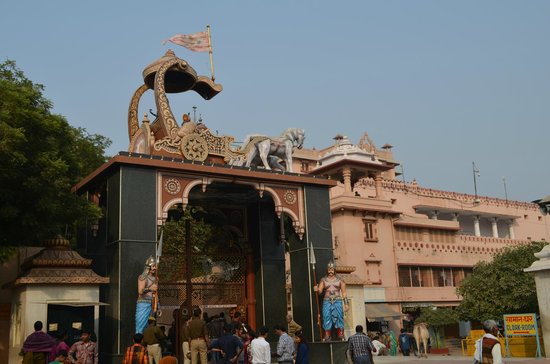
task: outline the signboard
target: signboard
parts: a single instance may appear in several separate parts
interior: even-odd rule
[[[504,315],[504,319],[506,334],[509,336],[537,336],[537,331],[535,314],[512,314],[510,315]]]
[[[503,316],[504,320],[505,335],[506,343],[506,348],[507,356],[510,357],[510,352],[508,340],[509,337],[518,336],[536,336],[537,348],[537,352],[536,357],[542,357],[541,353],[540,340],[538,332],[538,327],[536,314],[532,313],[527,314],[511,314]]]

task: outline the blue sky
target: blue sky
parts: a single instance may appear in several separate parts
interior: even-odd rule
[[[250,132],[276,135],[288,127],[301,127],[307,131],[306,147],[326,148],[338,132],[357,142],[366,131],[378,147],[386,143],[394,145],[395,158],[403,164],[406,181],[415,178],[422,186],[473,194],[472,161],[479,167],[478,194],[504,198],[503,176],[506,180],[508,198],[529,201],[550,194],[550,169],[547,144],[550,133],[550,1],[307,1],[104,1],[84,2],[61,0],[47,2],[5,0],[0,13],[0,61],[13,58],[30,79],[46,86],[45,96],[54,102],[54,111],[67,117],[71,124],[112,138],[111,155],[128,148],[127,109],[132,94],[142,83],[142,69],[171,48],[201,74],[210,75],[207,53],[193,53],[175,45],[161,45],[161,41],[176,33],[192,33],[212,27],[216,81],[224,85],[224,91],[209,102],[194,93],[169,95],[175,115],[190,112],[195,104],[208,127],[241,140]],[[155,106],[151,92],[143,96],[140,114]]]

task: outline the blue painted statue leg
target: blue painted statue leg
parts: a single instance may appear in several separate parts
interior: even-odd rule
[[[148,321],[148,319],[151,313],[151,303],[147,302],[138,302],[136,306],[136,313],[135,317],[136,329],[136,333],[142,333],[146,326]]]
[[[323,323],[322,324],[324,332],[325,330],[325,335],[322,341],[326,341],[330,340],[331,336],[332,321],[331,312],[331,306],[329,301],[323,301],[322,312]]]

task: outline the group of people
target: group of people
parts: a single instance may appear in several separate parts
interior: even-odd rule
[[[92,340],[92,332],[86,329],[82,330],[80,340],[69,347],[66,342],[67,336],[65,332],[61,331],[57,333],[57,339],[43,331],[43,323],[37,320],[34,324],[34,332],[27,337],[23,345],[21,353],[23,357],[23,364],[68,364],[72,363],[81,364],[98,364],[98,352],[96,342]]]
[[[223,324],[223,333],[217,337],[211,336],[212,332],[204,319],[209,317],[202,314],[200,308],[194,308],[191,319],[185,320],[180,332],[183,342],[182,347],[184,364],[205,364],[209,363],[222,364],[264,364],[271,363],[273,358],[280,364],[309,364],[309,347],[300,325],[295,322],[290,314],[286,317],[288,325],[275,325],[273,331],[278,337],[277,349],[273,353],[267,339],[270,333],[269,328],[265,326],[260,328],[256,334],[249,325],[244,322],[238,310],[234,313],[231,322]],[[162,357],[161,352],[158,347],[164,338],[162,331],[158,329],[153,318],[151,318],[147,327],[140,333],[136,333],[133,338],[133,344],[127,348],[124,359],[122,364],[161,364],[175,362],[175,357],[171,356]]]

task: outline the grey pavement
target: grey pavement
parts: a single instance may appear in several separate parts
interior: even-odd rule
[[[388,356],[375,357],[374,360],[375,364],[386,363],[415,363],[420,364],[424,363],[435,364],[442,364],[446,363],[459,364],[472,364],[474,357],[470,357],[458,355],[450,355],[446,356],[442,355],[429,355],[428,358],[418,358],[414,356],[407,357],[399,356],[392,357]],[[550,363],[550,359],[546,358],[503,358],[504,363],[538,364]]]

